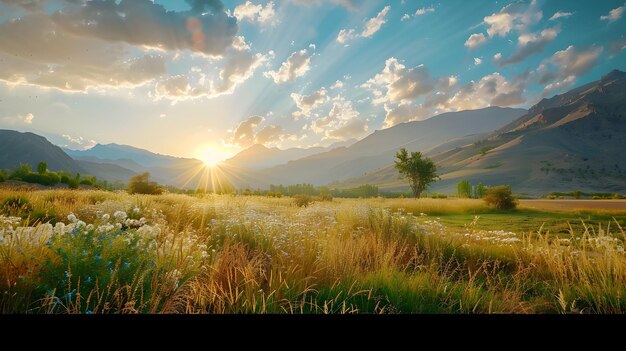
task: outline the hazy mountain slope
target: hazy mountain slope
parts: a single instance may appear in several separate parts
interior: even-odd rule
[[[357,139],[350,139],[350,140],[334,143],[327,147],[295,148],[291,148],[283,150],[276,148],[269,148],[259,144],[256,144],[240,152],[231,158],[223,162],[230,166],[245,169],[259,169],[268,168],[286,163],[313,155],[329,151],[336,148],[349,146],[355,143]]]
[[[523,109],[491,107],[480,110],[455,112],[442,114],[423,121],[410,122],[401,124],[388,129],[377,131],[347,148],[340,148],[294,161],[262,171],[265,175],[280,179],[283,184],[289,184],[305,182],[321,185],[338,180],[359,176],[365,173],[388,165],[399,148],[405,147],[411,150],[417,150],[426,151],[450,140],[473,134],[488,132],[507,124],[525,113]]]
[[[155,153],[142,149],[126,145],[112,144],[96,144],[93,148],[79,151],[66,149],[66,153],[72,157],[80,158],[89,157],[94,157],[105,161],[112,160],[131,160],[141,165],[146,167],[163,166],[167,166],[182,160],[189,160],[191,159],[179,158]]]
[[[454,192],[454,184],[462,179],[468,179],[474,183],[481,182],[488,185],[511,184],[516,192],[538,195],[553,191],[569,191],[578,189],[590,191],[626,192],[626,159],[623,154],[626,149],[626,72],[613,71],[601,79],[550,99],[544,99],[518,119],[493,133],[488,138],[461,148],[441,152],[433,156],[441,170],[442,180],[432,187],[433,191]],[[377,183],[389,189],[406,187],[405,183],[398,180],[396,171],[390,165],[381,170],[337,185],[344,186],[366,183]],[[483,155],[480,150],[490,150]]]
[[[39,162],[44,161],[48,163],[48,169],[55,171],[80,171],[80,167],[60,148],[52,144],[45,138],[29,132],[25,133],[9,130],[0,130],[0,168],[7,169],[11,169],[20,165],[20,163],[28,163],[35,169]]]
[[[127,183],[130,178],[136,174],[136,172],[120,166],[114,164],[100,163],[93,162],[82,160],[76,160],[77,164],[80,166],[83,171],[83,174],[94,175],[99,179],[103,179],[109,181],[119,181]]]

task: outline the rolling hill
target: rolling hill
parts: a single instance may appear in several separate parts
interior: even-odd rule
[[[432,191],[454,192],[455,183],[462,179],[468,179],[474,183],[481,182],[487,185],[511,184],[516,192],[537,196],[552,191],[570,191],[578,189],[588,191],[626,192],[626,159],[623,155],[626,145],[626,73],[614,70],[601,79],[548,99],[544,99],[534,106],[525,114],[481,139],[462,147],[450,148],[432,155],[433,160],[438,164],[443,179],[432,187]],[[406,183],[398,179],[397,173],[390,163],[385,168],[335,185],[344,187],[365,183],[378,184],[385,189],[407,189]]]
[[[313,155],[282,165],[259,171],[260,176],[279,180],[282,184],[307,183],[322,185],[335,181],[360,176],[367,172],[386,166],[393,158],[396,151],[403,147],[413,150],[419,150],[426,151],[456,139],[475,135],[476,139],[483,133],[487,133],[505,125],[524,114],[527,110],[510,108],[491,107],[479,110],[446,113],[421,121],[403,123],[387,129],[377,131],[348,147],[340,147],[326,152]]]
[[[5,169],[14,169],[22,163],[30,164],[34,170],[39,162],[44,161],[48,163],[48,169],[55,171],[82,171],[80,166],[60,148],[50,143],[46,138],[30,132],[23,133],[11,130],[0,130],[0,168]]]

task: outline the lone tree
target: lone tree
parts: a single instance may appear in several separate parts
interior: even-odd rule
[[[514,209],[517,205],[517,201],[513,195],[511,186],[503,185],[498,186],[488,187],[484,201],[489,205],[501,210],[510,210]]]
[[[429,184],[433,182],[439,177],[436,173],[436,165],[429,159],[423,156],[421,152],[413,152],[409,155],[406,149],[404,147],[396,153],[395,167],[402,176],[408,179],[415,198],[419,198],[421,194]]]
[[[153,194],[157,195],[163,193],[163,189],[155,182],[149,180],[150,174],[147,172],[134,176],[129,180],[128,189],[127,189],[130,194]]]

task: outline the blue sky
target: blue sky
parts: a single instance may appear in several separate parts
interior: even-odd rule
[[[571,1],[563,0],[509,1],[386,1],[332,0],[234,1],[204,0],[172,1],[131,1],[0,0],[0,127],[46,134],[56,144],[83,149],[97,142],[129,144],[162,153],[214,160],[223,158],[255,143],[281,147],[306,147],[362,137],[378,129],[408,121],[424,119],[441,112],[480,108],[492,105],[528,107],[540,100],[601,77],[612,69],[625,70],[626,24],[623,1]]]

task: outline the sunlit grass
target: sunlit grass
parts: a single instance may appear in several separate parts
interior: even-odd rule
[[[22,197],[30,204],[23,208],[4,208],[0,223],[0,311],[4,313],[537,313],[623,313],[626,309],[626,258],[624,254],[623,218],[598,217],[592,224],[568,225],[564,219],[565,233],[550,232],[538,221],[532,231],[495,221],[482,223],[492,213],[481,201],[442,199],[336,199],[298,208],[292,198],[217,195],[128,195],[124,193],[55,190],[31,192],[0,190],[0,203],[9,198]],[[444,225],[446,218],[459,218],[458,224]]]

